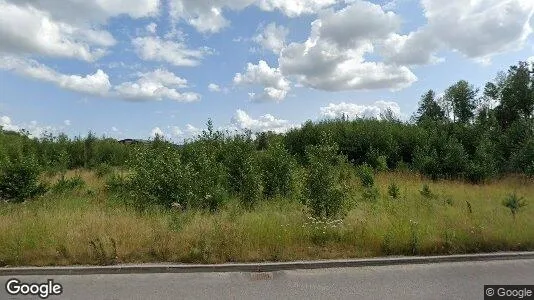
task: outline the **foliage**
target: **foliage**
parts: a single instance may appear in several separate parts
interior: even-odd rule
[[[81,178],[82,177],[78,175],[71,178],[66,178],[63,176],[51,187],[51,191],[55,193],[61,193],[74,190],[79,189],[85,186],[85,181]]]
[[[513,193],[508,195],[505,199],[502,204],[509,209],[513,217],[515,218],[516,214],[518,213],[520,209],[527,205],[526,201],[523,197],[519,197],[516,193]]]
[[[46,188],[43,184],[39,183],[38,178],[40,170],[32,158],[24,160],[16,160],[9,162],[4,162],[0,171],[0,200],[3,200],[15,202],[22,202],[27,199],[46,193]]]
[[[337,145],[333,144],[324,144],[326,145],[309,146],[306,150],[308,161],[306,168],[308,172],[306,180],[307,198],[307,204],[315,217],[330,218],[339,215],[341,212],[343,202],[346,196],[341,184],[342,180],[342,175],[340,172],[342,164],[346,164],[346,157],[337,154]]]
[[[398,199],[400,195],[400,190],[397,184],[395,183],[391,183],[388,187],[388,195],[393,199]]]

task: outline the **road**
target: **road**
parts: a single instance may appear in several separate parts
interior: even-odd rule
[[[63,294],[59,296],[51,296],[47,299],[278,299],[483,299],[483,286],[489,284],[534,284],[534,259],[516,260],[406,265],[351,268],[283,271],[270,273],[203,273],[157,274],[99,275],[42,276],[28,276],[16,277],[23,282],[45,282],[49,278],[63,286]],[[35,296],[11,296],[6,293],[5,284],[12,277],[0,277],[3,287],[0,293],[0,299],[40,299]]]

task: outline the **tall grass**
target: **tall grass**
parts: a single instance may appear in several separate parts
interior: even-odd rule
[[[230,200],[216,213],[197,210],[181,211],[155,208],[141,212],[114,200],[104,189],[104,179],[88,171],[67,172],[66,178],[78,176],[87,183],[78,189],[60,194],[49,193],[37,199],[20,204],[0,203],[0,264],[6,266],[128,263],[141,262],[182,262],[213,263],[247,261],[280,261],[300,259],[350,258],[389,255],[423,255],[534,249],[534,207],[528,204],[513,218],[508,208],[501,203],[512,191],[529,201],[534,192],[534,181],[521,177],[509,177],[484,185],[474,185],[451,181],[429,181],[411,173],[379,173],[374,180],[380,195],[378,201],[364,201],[357,197],[363,190],[357,178],[351,187],[354,198],[346,199],[354,202],[343,220],[325,220],[312,218],[307,208],[298,201],[280,197],[259,203],[254,209],[243,208],[239,199]],[[393,182],[400,188],[397,200],[388,196],[388,186]],[[419,193],[425,183],[436,197],[426,198]],[[472,206],[470,213],[466,201]]]

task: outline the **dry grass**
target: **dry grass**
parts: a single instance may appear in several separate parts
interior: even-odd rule
[[[282,199],[263,203],[252,211],[242,210],[236,203],[230,203],[218,213],[163,211],[158,210],[140,213],[115,202],[104,192],[102,179],[87,171],[72,171],[67,176],[80,175],[87,184],[83,189],[61,194],[48,194],[38,199],[22,204],[0,204],[0,265],[45,265],[100,264],[167,261],[213,263],[243,261],[264,261],[306,259],[363,257],[389,255],[434,254],[480,252],[503,250],[534,250],[534,197],[534,182],[520,177],[510,177],[480,186],[450,181],[430,182],[414,174],[398,173],[385,173],[377,176],[376,183],[382,197],[375,203],[362,200],[356,183],[353,184],[353,197],[349,200],[351,209],[342,222],[312,220],[301,204]],[[526,197],[528,204],[514,219],[509,210],[502,205],[502,201],[511,191]],[[397,200],[387,197],[387,186],[394,181],[399,186],[401,195]],[[420,193],[423,184],[428,184],[435,197],[425,198]]]

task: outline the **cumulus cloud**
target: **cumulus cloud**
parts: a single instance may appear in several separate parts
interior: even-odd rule
[[[263,32],[257,35],[253,39],[253,41],[259,44],[265,49],[269,50],[277,54],[285,47],[286,40],[288,33],[289,35],[289,30],[283,26],[277,26],[276,23],[269,23],[263,30]]]
[[[225,18],[223,14],[224,10],[231,10],[238,11],[253,5],[265,11],[272,11],[276,10],[290,17],[296,17],[305,14],[313,14],[340,1],[336,0],[294,0],[290,1],[280,0],[219,0],[209,1],[187,0],[170,0],[169,5],[171,18],[176,22],[183,20],[200,32],[205,33],[215,33],[228,26],[231,22]]]
[[[72,124],[71,120],[64,120],[64,125],[67,126],[71,126]]]
[[[219,92],[221,91],[221,87],[219,85],[212,83],[211,82],[208,86],[208,90],[212,92]]]
[[[156,127],[152,129],[150,135],[152,138],[161,137],[165,137],[165,133],[158,127]]]
[[[497,0],[475,1],[452,0],[448,1],[434,0],[421,0],[427,23],[417,30],[406,35],[391,36],[390,40],[386,43],[384,52],[387,59],[398,63],[421,64],[432,63],[436,61],[435,53],[442,48],[460,52],[467,57],[482,61],[488,62],[491,56],[501,53],[522,48],[532,32],[532,18],[534,11],[534,2],[530,0]]]
[[[264,61],[261,59],[257,65],[248,62],[244,73],[237,73],[234,77],[233,82],[237,85],[260,85],[264,87],[263,92],[259,94],[253,93],[255,92],[249,93],[253,101],[274,101],[278,102],[284,100],[288,93],[291,89],[290,82],[283,76],[278,68],[272,68]]]
[[[179,77],[173,73],[163,69],[157,69],[155,71],[137,74],[138,79],[134,82],[124,82],[114,88],[114,92],[118,97],[129,100],[156,100],[169,99],[181,102],[192,102],[200,100],[201,96],[199,94],[191,92],[178,92],[179,89],[187,88],[187,80]]]
[[[169,126],[168,128],[172,136],[176,139],[186,139],[193,138],[199,135],[202,131],[202,130],[190,124],[186,124],[183,128],[181,128],[177,126]]]
[[[159,9],[159,0],[137,0],[129,1],[125,0],[111,1],[82,1],[72,0],[58,1],[36,0],[0,0],[0,48],[0,52],[15,54],[24,54],[74,58],[87,61],[94,61],[106,54],[109,47],[114,46],[116,42],[112,35],[105,30],[100,29],[110,17],[126,14],[133,18],[137,18],[156,15]]]
[[[43,81],[52,83],[61,88],[90,95],[103,97],[107,96],[111,97],[115,97],[127,100],[156,100],[169,99],[181,102],[192,102],[200,100],[201,96],[199,94],[191,92],[179,92],[178,89],[183,89],[188,87],[187,80],[176,76],[175,74],[164,69],[157,69],[153,71],[142,73],[140,72],[136,74],[137,80],[133,82],[124,82],[118,85],[114,86],[110,83],[108,75],[103,71],[99,69],[93,74],[85,75],[69,75],[60,73],[44,65],[32,60],[9,56],[5,56],[0,58],[0,69],[10,70],[20,75]]]
[[[36,121],[32,121],[26,124],[24,123],[16,124],[18,123],[13,122],[11,118],[7,116],[0,116],[0,126],[3,130],[19,132],[22,130],[26,131],[30,137],[35,138],[42,137],[46,133],[51,133],[55,134],[59,133],[59,129],[57,127],[48,125],[41,125]]]
[[[290,1],[282,0],[259,0],[255,2],[262,10],[271,11],[277,10],[289,17],[295,17],[307,14],[314,14],[325,8],[329,7],[341,1],[333,0],[294,0]]]
[[[400,117],[401,115],[399,104],[395,102],[378,101],[371,105],[358,105],[360,104],[342,102],[338,104],[331,103],[327,106],[320,108],[320,113],[321,117],[326,118],[338,118],[345,117],[350,119],[359,118],[373,118],[380,119],[382,114],[386,113],[389,109],[395,116]]]
[[[304,43],[292,43],[282,50],[279,60],[280,69],[283,75],[296,77],[299,82],[306,86],[318,89],[332,91],[360,89],[384,89],[397,90],[408,87],[418,79],[408,67],[376,61],[365,61],[365,55],[374,51],[374,44],[385,41],[400,25],[399,18],[392,12],[386,12],[378,5],[363,1],[355,0],[346,7],[337,11],[329,11],[322,14],[320,18],[312,23],[311,34]]]
[[[292,128],[297,127],[297,125],[293,124],[286,120],[278,119],[273,116],[269,114],[265,114],[257,119],[250,117],[245,111],[238,109],[232,118],[231,123],[234,126],[238,129],[243,130],[250,130],[253,132],[263,132],[272,131],[278,133],[282,133],[287,131]]]
[[[0,69],[10,70],[24,76],[52,83],[62,88],[86,94],[101,96],[107,94],[111,87],[108,75],[103,71],[99,69],[93,74],[83,76],[81,75],[68,75],[60,73],[48,67],[33,60],[26,59],[10,56],[0,56]]]
[[[166,40],[156,36],[147,36],[143,37],[133,38],[132,43],[139,57],[145,60],[154,61],[166,62],[176,66],[197,66],[202,58],[210,52],[206,49],[189,49],[185,43],[180,41],[176,41]]]
[[[31,6],[18,6],[4,1],[0,1],[0,41],[0,52],[22,54],[35,54],[51,56],[75,58],[88,61],[93,61],[99,58],[106,53],[106,48],[115,45],[115,40],[108,32],[96,29],[83,28],[52,19],[48,13],[37,9]]]

